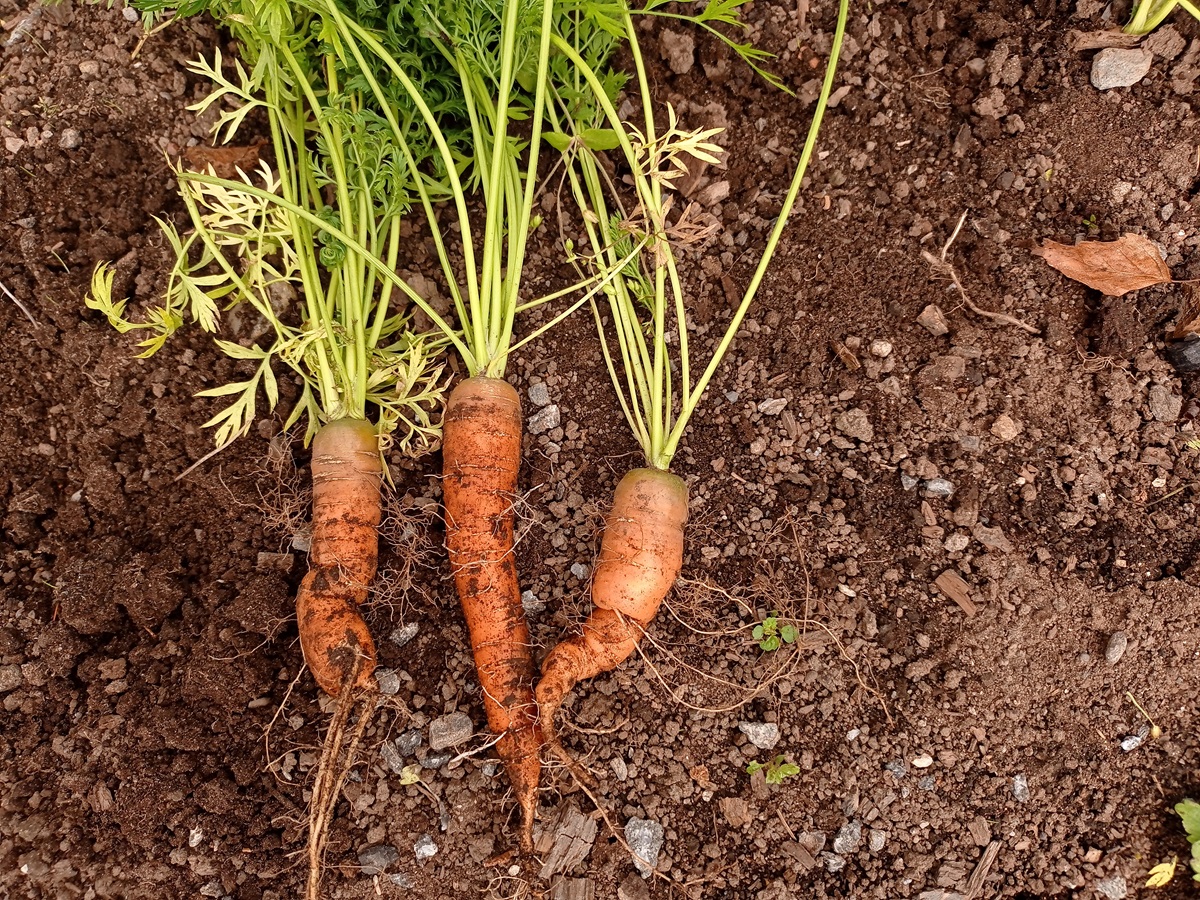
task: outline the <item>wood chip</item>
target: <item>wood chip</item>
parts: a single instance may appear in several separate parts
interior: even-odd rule
[[[798,842],[790,841],[785,841],[780,845],[783,852],[794,860],[800,868],[806,871],[813,869],[816,865],[816,859],[812,853],[804,846]]]
[[[934,582],[936,587],[959,606],[968,617],[973,617],[977,612],[977,606],[971,599],[969,586],[954,570],[945,570]]]
[[[594,900],[595,894],[595,887],[593,882],[586,878],[561,879],[554,887],[551,896],[552,900]]]
[[[596,838],[598,828],[596,820],[582,814],[573,800],[561,809],[555,819],[536,835],[535,848],[544,861],[539,874],[542,879],[548,879],[557,873],[569,870],[583,862],[589,853]]]
[[[859,371],[862,367],[858,359],[852,351],[843,343],[834,339],[831,343],[831,347],[841,361],[849,371]]]
[[[984,883],[997,858],[1001,844],[998,840],[990,843],[984,851],[968,882],[966,898],[970,900],[982,896]]]
[[[1141,42],[1142,36],[1129,34],[1116,30],[1107,30],[1084,32],[1072,29],[1068,33],[1068,47],[1074,52],[1080,52],[1114,47],[1125,48],[1135,47]]]

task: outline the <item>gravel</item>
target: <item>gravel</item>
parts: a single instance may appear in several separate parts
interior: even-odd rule
[[[870,343],[868,350],[871,355],[882,359],[888,357],[893,351],[893,346],[889,341],[881,339],[876,339]]]
[[[400,855],[398,850],[390,845],[378,845],[368,847],[359,852],[358,858],[363,874],[370,876],[380,874],[399,860]]]
[[[1122,875],[1112,875],[1099,881],[1095,885],[1095,889],[1097,893],[1109,900],[1124,900],[1128,892],[1127,882]]]
[[[419,631],[419,625],[414,622],[399,627],[393,630],[390,635],[390,639],[397,647],[403,647],[416,637]]]
[[[527,393],[531,403],[538,407],[544,407],[550,404],[551,400],[548,387],[543,381],[530,386]]]
[[[1149,389],[1149,407],[1152,417],[1158,422],[1173,422],[1178,419],[1182,410],[1182,397],[1173,393],[1168,386],[1156,384]]]
[[[843,825],[834,839],[832,847],[835,854],[843,855],[854,852],[862,845],[862,823],[857,820],[852,820]]]
[[[834,424],[838,431],[849,437],[865,443],[871,443],[874,439],[874,429],[865,411],[859,408],[853,408],[838,416]]]
[[[83,141],[82,135],[78,128],[65,128],[61,134],[58,142],[58,146],[63,149],[70,150],[78,149],[82,145]]]
[[[542,408],[528,419],[527,429],[531,434],[538,435],[552,430],[561,424],[561,413],[557,404],[552,404]]]
[[[950,330],[944,315],[938,306],[931,304],[925,307],[917,318],[917,322],[933,335],[939,337],[948,334]]]
[[[0,667],[0,693],[7,693],[21,686],[23,682],[23,677],[19,665],[5,665]]]
[[[1014,798],[1019,802],[1024,803],[1030,799],[1030,794],[1027,776],[1023,774],[1018,774],[1012,778],[1011,790]]]
[[[770,750],[776,746],[781,738],[781,732],[779,726],[774,723],[764,723],[742,722],[737,726],[741,732],[746,735],[752,744],[759,749]]]
[[[469,740],[473,734],[473,725],[469,716],[462,712],[456,712],[434,719],[429,726],[429,746],[434,751],[440,751],[450,747],[456,746]]]
[[[924,489],[928,497],[944,499],[949,497],[954,493],[955,487],[951,481],[943,478],[933,478],[924,481]]]
[[[400,735],[394,742],[397,751],[402,755],[406,757],[411,757],[415,753],[422,743],[423,737],[422,733],[416,729],[411,729]]]
[[[384,695],[389,696],[393,696],[399,693],[400,687],[400,678],[394,669],[388,668],[377,668],[375,674],[376,679],[380,692]]]
[[[1007,415],[1002,414],[995,419],[991,427],[991,433],[1000,440],[1005,442],[1013,440],[1021,434],[1023,426]]]
[[[634,855],[633,860],[635,866],[643,878],[648,878],[657,866],[659,854],[664,842],[664,830],[662,825],[651,820],[630,818],[625,828],[625,838]]]
[[[438,846],[430,835],[426,833],[420,836],[413,846],[415,858],[419,861],[423,861],[431,858],[437,854],[439,849]]]
[[[1141,49],[1107,48],[1102,50],[1094,57],[1090,78],[1093,86],[1100,90],[1107,90],[1123,87],[1129,87],[1141,81],[1150,71],[1153,61],[1153,54]]]
[[[1128,638],[1125,632],[1121,631],[1114,632],[1108,642],[1105,652],[1105,658],[1109,665],[1116,665],[1121,659],[1127,650],[1128,644]]]

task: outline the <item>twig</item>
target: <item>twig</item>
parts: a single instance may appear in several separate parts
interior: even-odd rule
[[[957,237],[968,215],[968,211],[964,211],[950,237],[943,246],[938,257],[927,251],[922,251],[922,256],[935,272],[950,278],[957,289],[965,306],[975,314],[1005,324],[1016,326],[1035,336],[1039,336],[1041,332],[1036,328],[1021,320],[1005,314],[987,310],[976,305],[968,296],[953,266],[946,259],[947,252]]]
[[[966,894],[966,900],[973,900],[981,895],[985,881],[998,855],[1002,843],[997,840],[993,840],[987,846],[969,879]]]
[[[24,304],[0,281],[0,289],[19,309],[33,325],[37,326],[39,324]]]

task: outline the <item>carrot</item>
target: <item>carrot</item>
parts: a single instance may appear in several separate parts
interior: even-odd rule
[[[657,468],[642,468],[629,471],[618,484],[606,525],[592,581],[593,612],[583,624],[581,633],[556,645],[543,662],[536,695],[545,730],[552,736],[554,716],[566,695],[580,681],[614,669],[632,654],[679,574],[682,565],[688,494],[686,483],[677,476]]]
[[[447,402],[443,428],[443,484],[448,553],[471,641],[490,730],[500,737],[496,746],[522,812],[521,848],[528,853],[532,845],[532,825],[537,803],[541,738],[533,692],[534,667],[528,628],[521,603],[514,556],[513,503],[516,491],[521,447],[522,418],[519,394],[504,380],[479,376],[461,381]]]
[[[378,551],[377,529],[381,521],[381,464],[374,427],[364,419],[346,418],[330,422],[319,429],[312,441],[313,521],[310,567],[298,591],[296,603],[301,645],[305,659],[321,689],[336,697],[357,667],[356,688],[371,685],[376,657],[375,646],[358,608],[365,600],[377,567]]]

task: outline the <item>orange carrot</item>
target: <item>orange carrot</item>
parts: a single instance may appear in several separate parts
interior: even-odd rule
[[[381,521],[381,462],[374,428],[367,420],[350,418],[331,421],[318,431],[312,443],[313,521],[310,566],[297,594],[296,606],[302,652],[320,688],[336,697],[358,665],[357,688],[371,685],[376,657],[375,646],[358,608],[367,598],[368,587],[376,572],[378,555],[378,527]]]
[[[684,480],[662,469],[644,468],[629,471],[618,485],[601,544],[592,582],[593,612],[583,624],[581,634],[560,643],[545,657],[536,691],[543,726],[553,747],[558,750],[553,734],[553,718],[568,692],[580,681],[614,669],[630,656],[676,579],[682,565],[688,493]]]
[[[520,400],[514,388],[502,380],[478,376],[461,381],[447,402],[443,428],[443,484],[448,553],[469,633],[490,730],[500,738],[496,746],[522,812],[522,850],[531,850],[533,816],[537,806],[541,737],[533,694],[534,667],[528,628],[520,598],[514,556],[513,508],[520,459],[522,422]]]

